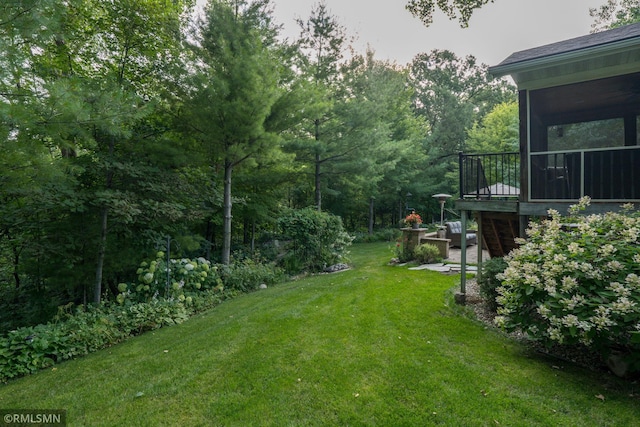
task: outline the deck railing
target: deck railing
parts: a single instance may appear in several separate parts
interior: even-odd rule
[[[461,198],[491,199],[500,198],[517,198],[520,193],[520,156],[518,152],[509,152],[505,153],[471,154],[459,153],[460,188]]]
[[[594,149],[536,152],[530,154],[528,167],[529,173],[528,201],[559,201],[576,200],[585,195],[595,201],[622,202],[629,201],[636,202],[640,200],[640,146],[625,146]],[[459,154],[460,190],[461,198],[492,199],[509,199],[518,198],[520,194],[520,154],[515,152],[507,153],[477,154]]]
[[[576,200],[585,195],[590,196],[592,200],[614,201],[640,200],[640,146],[626,146],[601,149],[574,150],[534,153],[530,155],[531,187],[531,200]]]

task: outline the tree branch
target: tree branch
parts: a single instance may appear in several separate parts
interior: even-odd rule
[[[436,7],[446,14],[448,18],[452,20],[457,19],[461,27],[466,28],[473,13],[477,9],[490,2],[493,3],[494,0],[409,0],[406,7],[413,15],[422,21],[425,26],[432,25]]]

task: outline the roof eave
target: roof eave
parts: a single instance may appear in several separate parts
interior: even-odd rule
[[[493,77],[500,78],[510,74],[518,84],[517,75],[523,72],[530,72],[536,70],[567,64],[590,58],[596,58],[606,54],[610,54],[616,51],[620,52],[634,48],[637,49],[639,45],[640,37],[635,37],[627,39],[582,49],[578,49],[571,51],[505,64],[500,64],[495,66],[489,67],[488,71]]]

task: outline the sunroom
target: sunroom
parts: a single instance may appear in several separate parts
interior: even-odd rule
[[[564,213],[584,195],[592,198],[591,212],[617,211],[624,202],[640,203],[640,23],[638,23],[512,54],[498,65],[489,68],[489,72],[496,77],[510,76],[518,86],[520,129],[520,147],[518,153],[460,154],[460,197],[456,202],[456,208],[465,214],[473,212],[491,256],[502,256],[515,246],[514,237],[522,236],[530,216],[545,216],[550,207]]]

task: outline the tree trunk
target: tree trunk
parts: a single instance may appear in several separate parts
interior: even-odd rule
[[[13,264],[13,274],[15,285],[15,289],[19,289],[20,287],[19,263],[20,261],[20,252],[13,244],[12,246],[12,250],[14,255]]]
[[[320,180],[321,174],[321,170],[320,155],[316,153],[315,170],[315,199],[317,210],[321,211],[322,204],[321,187]]]
[[[99,248],[94,289],[93,302],[99,305],[101,298],[102,288],[103,270],[106,250],[107,234],[108,206],[103,206],[101,213],[101,237],[99,243]]]
[[[255,219],[252,219],[251,224],[251,255],[253,256],[255,251],[255,247],[256,227],[256,223]]]
[[[108,217],[109,209],[107,204],[105,203],[101,210],[100,222],[101,232],[96,270],[96,276],[95,280],[93,302],[99,305],[101,298],[104,262],[106,251],[108,228]],[[111,189],[112,187],[114,173],[112,169],[108,168],[105,175],[105,189]],[[109,142],[108,159],[112,160],[115,149],[115,141],[112,136]]]
[[[19,273],[20,257],[21,250],[18,248],[18,244],[13,239],[11,234],[8,230],[4,230],[2,234],[4,234],[13,254],[13,258],[12,273],[14,281],[14,286],[16,290],[20,288],[21,282]]]
[[[211,220],[207,220],[207,222],[205,232],[205,240],[207,247],[206,245],[205,255],[205,259],[210,260],[211,252],[212,238],[211,240],[212,232],[212,224]]]
[[[223,223],[223,243],[221,261],[223,265],[229,265],[230,261],[231,243],[232,210],[231,189],[231,181],[233,165],[229,160],[225,160],[224,187],[224,203],[223,210],[224,214]]]
[[[374,197],[370,197],[369,212],[369,219],[368,234],[371,235],[373,234],[374,218]]]
[[[315,199],[317,210],[321,211],[322,200],[321,193],[321,184],[320,180],[321,174],[321,162],[320,153],[316,151],[315,158]],[[316,142],[320,140],[319,127],[320,120],[316,119],[314,123],[315,127],[315,138]]]
[[[248,245],[250,240],[250,220],[249,218],[245,216],[243,220],[243,245]]]

